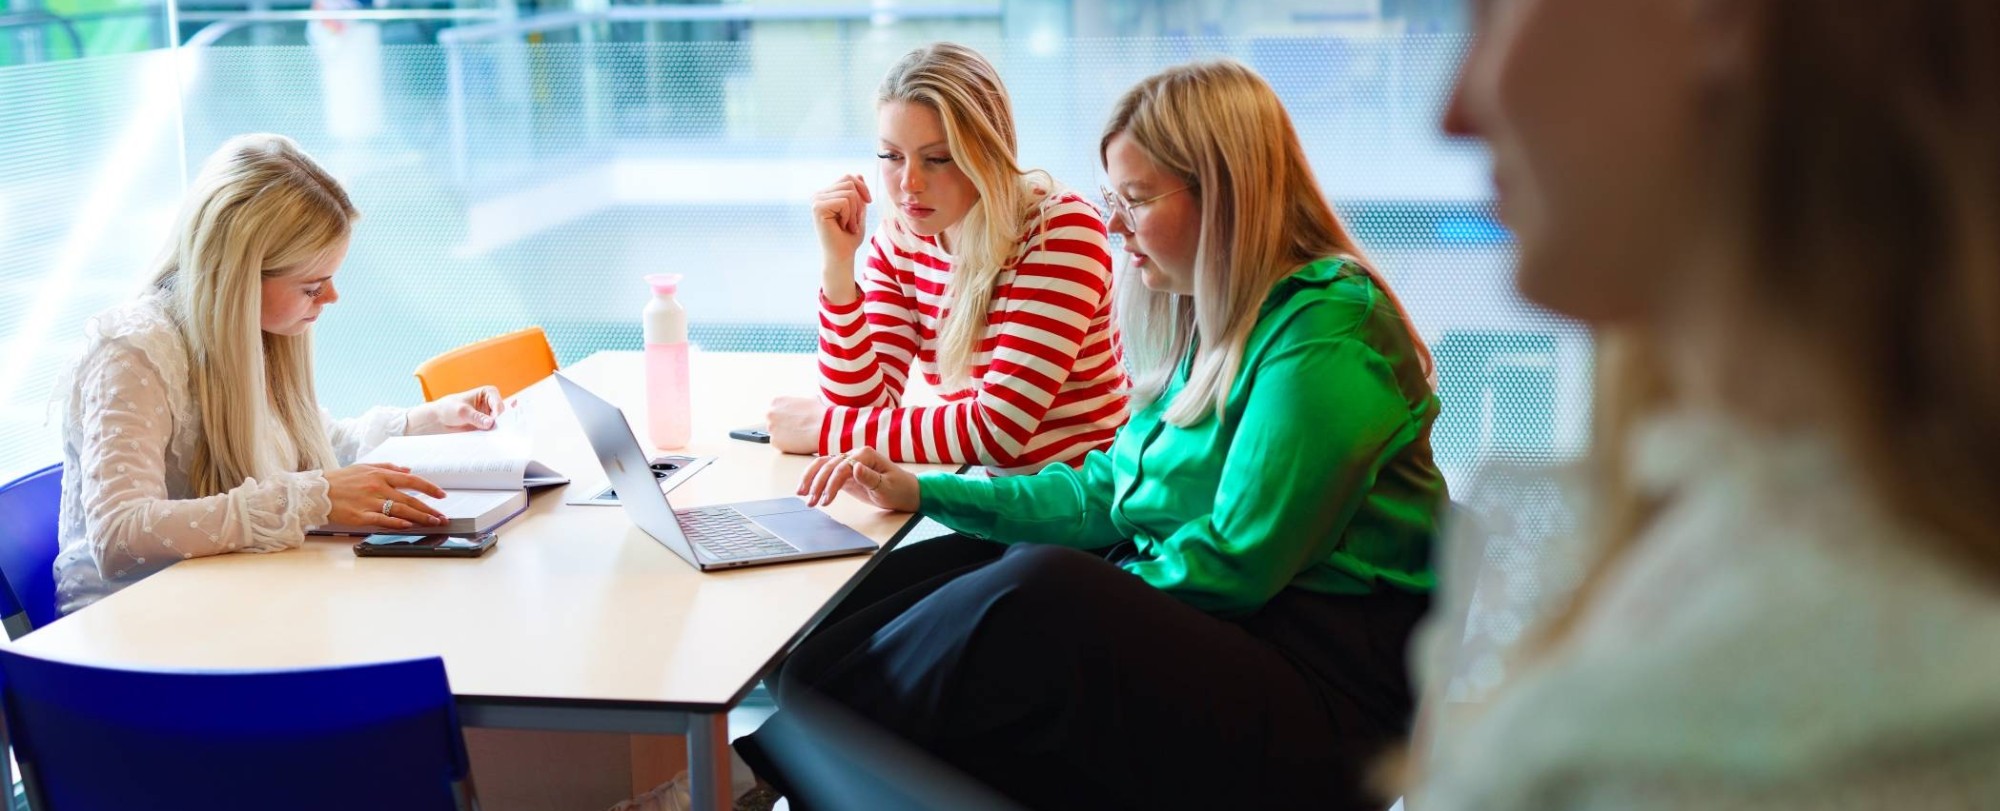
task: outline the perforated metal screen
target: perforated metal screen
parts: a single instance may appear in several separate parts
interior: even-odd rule
[[[845,171],[874,174],[872,89],[885,67],[916,41],[902,35],[834,41],[808,27],[749,30],[737,42],[620,44],[467,42],[456,45],[380,45],[357,23],[310,46],[162,51],[0,70],[0,478],[59,459],[55,424],[43,414],[59,372],[77,352],[84,317],[131,294],[165,238],[184,175],[230,134],[272,130],[296,137],[348,185],[364,216],[340,281],[343,299],[317,327],[321,395],[336,415],[418,398],[409,370],[428,355],[529,323],[545,325],[563,363],[602,349],[636,348],[645,272],[681,271],[696,342],[714,349],[809,352],[819,257],[805,207],[808,194]],[[1438,356],[1445,410],[1434,437],[1440,461],[1455,478],[1484,456],[1559,458],[1578,450],[1587,404],[1588,337],[1578,328],[1523,304],[1510,288],[1510,241],[1492,218],[1483,153],[1438,135],[1436,117],[1465,43],[1459,36],[973,42],[1000,65],[1015,101],[1024,161],[1094,194],[1098,134],[1113,99],[1134,81],[1163,66],[1202,56],[1234,55],[1264,73],[1285,99],[1328,194],[1402,294]]]

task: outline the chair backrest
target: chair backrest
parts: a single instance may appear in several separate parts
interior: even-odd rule
[[[62,465],[57,463],[0,486],[0,572],[9,593],[0,597],[0,608],[11,639],[32,628],[43,626],[56,619],[56,599],[53,569],[59,546]]]
[[[463,736],[441,658],[327,669],[247,672],[168,672],[113,669],[51,661],[0,648],[0,690],[8,729],[33,807],[39,811],[117,808],[180,809],[258,808],[315,809],[445,809],[474,807]]]
[[[941,808],[956,811],[1023,811],[1022,806],[966,773],[831,700],[814,694],[788,695],[784,710],[768,719],[758,730],[758,745],[785,780],[789,803],[822,811],[930,811]]]
[[[415,373],[427,402],[449,394],[484,385],[493,385],[499,388],[502,397],[509,397],[557,370],[556,358],[544,332],[539,326],[524,329],[476,342],[445,352],[419,365]]]
[[[1582,546],[1577,517],[1567,494],[1573,472],[1561,465],[1498,459],[1483,464],[1453,490],[1464,501],[1454,504],[1450,531],[1439,542],[1435,564],[1441,586],[1433,606],[1434,627],[1427,640],[1432,647],[1419,654],[1430,661],[1422,693],[1440,704],[1424,710],[1434,716],[1458,705],[1481,702],[1489,689],[1513,675],[1507,670],[1519,660],[1513,654],[1529,630],[1570,597],[1590,551]]]

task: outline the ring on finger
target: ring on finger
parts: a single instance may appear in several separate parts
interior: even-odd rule
[[[393,499],[385,499],[381,506],[381,513],[386,516],[392,515],[392,510],[395,503]]]

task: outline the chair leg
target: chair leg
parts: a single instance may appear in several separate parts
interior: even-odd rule
[[[4,788],[6,801],[5,805],[6,811],[15,811],[15,779],[11,739],[6,729],[4,715],[0,715],[0,788]]]
[[[20,778],[24,791],[24,806],[31,811],[38,811],[47,807],[47,803],[40,790],[40,783],[31,766],[23,765],[19,768]]]
[[[469,774],[465,779],[454,781],[451,785],[455,807],[461,811],[482,811],[474,787],[472,779]]]

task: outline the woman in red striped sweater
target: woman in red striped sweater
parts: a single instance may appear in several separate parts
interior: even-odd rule
[[[769,425],[773,443],[786,452],[832,454],[872,446],[899,462],[981,464],[997,474],[1030,473],[1052,463],[1077,463],[1089,451],[1107,446],[1126,418],[1127,386],[1110,312],[1112,268],[1105,224],[1092,204],[1056,183],[1046,172],[1019,168],[1011,103],[994,67],[977,52],[949,42],[914,50],[891,69],[880,88],[877,107],[883,187],[892,210],[869,240],[860,281],[855,281],[855,254],[861,250],[866,211],[875,194],[860,175],[846,176],[817,195],[813,211],[825,258],[820,318],[820,387],[823,400],[785,396],[772,403]],[[914,367],[947,402],[928,408],[902,405],[904,385]]]

